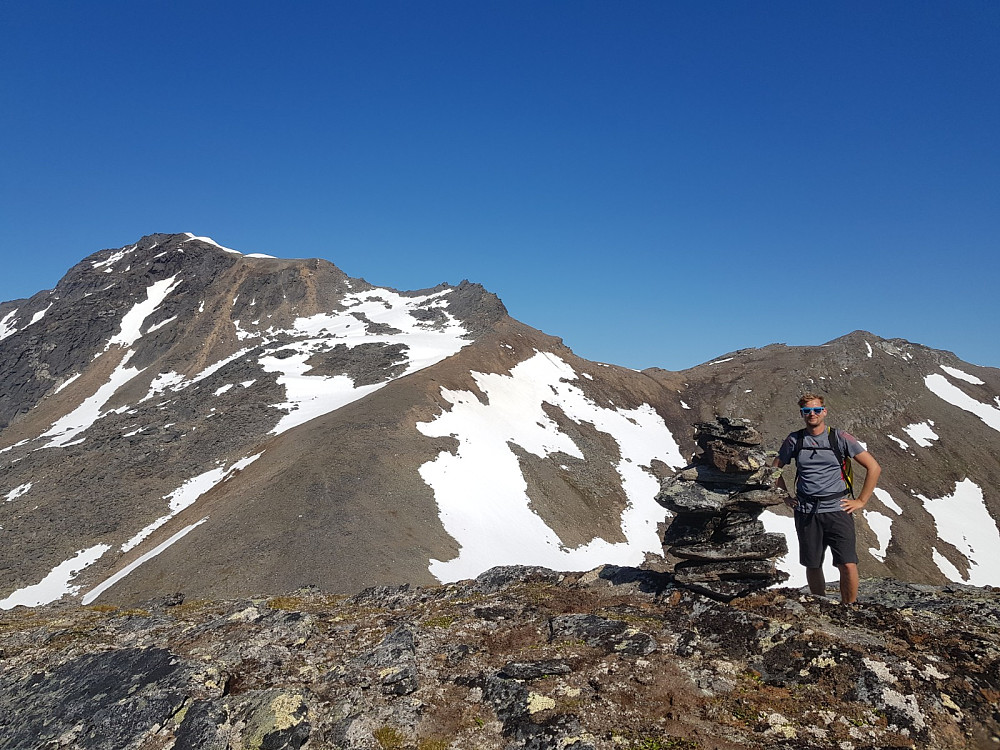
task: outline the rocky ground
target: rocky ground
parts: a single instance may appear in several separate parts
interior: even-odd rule
[[[0,612],[0,748],[22,748],[383,749],[586,749],[653,750],[668,748],[1000,748],[1000,598],[996,589],[918,586],[887,580],[863,580],[861,603],[852,607],[787,589],[770,590],[726,604],[672,586],[667,575],[607,566],[584,574],[561,574],[538,568],[497,568],[472,581],[432,588],[374,588],[348,598],[306,589],[286,596],[230,601],[183,601],[179,595],[130,609],[60,605]]]

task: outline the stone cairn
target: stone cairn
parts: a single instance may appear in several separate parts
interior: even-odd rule
[[[763,524],[758,518],[766,507],[782,504],[786,493],[774,485],[781,471],[770,466],[776,453],[760,450],[762,439],[758,431],[746,420],[718,416],[715,421],[695,424],[695,440],[700,451],[689,466],[663,482],[655,500],[676,515],[665,532],[664,549],[681,560],[674,569],[674,584],[698,591],[720,601],[729,601],[786,580],[789,575],[777,569],[775,560],[788,552],[784,534],[765,532]]]

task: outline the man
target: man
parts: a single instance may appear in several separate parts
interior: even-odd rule
[[[795,524],[800,550],[800,563],[804,566],[810,591],[817,595],[825,595],[826,587],[822,566],[826,547],[830,548],[834,564],[840,572],[840,591],[843,604],[855,603],[858,591],[858,578],[855,527],[853,513],[866,505],[874,490],[881,472],[879,464],[853,436],[843,431],[829,431],[825,422],[827,412],[822,396],[806,393],[799,400],[800,411],[805,423],[800,452],[795,456],[799,433],[793,432],[783,442],[773,466],[782,468],[794,459],[796,463],[796,493],[785,501],[795,510]],[[829,442],[838,439],[841,454],[848,462],[852,457],[867,470],[864,483],[856,498],[852,498],[836,454]],[[777,483],[780,488],[787,490],[782,476]]]

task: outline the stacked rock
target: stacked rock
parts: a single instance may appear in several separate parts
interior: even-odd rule
[[[674,569],[674,582],[725,602],[786,580],[789,575],[777,569],[775,560],[788,552],[784,534],[767,533],[758,517],[766,507],[781,504],[787,494],[774,485],[781,471],[770,466],[776,453],[761,450],[762,436],[745,420],[718,416],[715,421],[695,424],[695,440],[700,450],[689,467],[663,482],[655,500],[675,514],[664,536],[664,547],[672,555],[683,560]]]

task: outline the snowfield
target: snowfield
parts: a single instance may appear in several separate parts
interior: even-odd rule
[[[546,566],[559,570],[585,570],[604,563],[638,565],[646,552],[661,553],[663,546],[656,529],[665,512],[654,500],[659,484],[648,468],[655,458],[677,469],[685,464],[677,444],[661,417],[648,405],[632,410],[601,407],[570,382],[578,378],[572,367],[556,356],[539,352],[514,367],[509,374],[472,373],[486,403],[473,392],[442,389],[441,394],[453,407],[432,421],[416,424],[419,431],[429,437],[451,436],[460,442],[456,453],[443,452],[420,468],[421,477],[433,489],[442,524],[461,547],[458,557],[447,561],[432,560],[428,570],[442,582],[473,577],[496,565],[521,564]],[[541,458],[558,453],[583,460],[583,453],[543,410],[543,404],[562,410],[568,418],[578,423],[586,422],[615,439],[622,456],[616,468],[629,502],[620,519],[625,543],[611,543],[599,538],[577,548],[567,548],[531,506],[523,473],[511,443]]]

